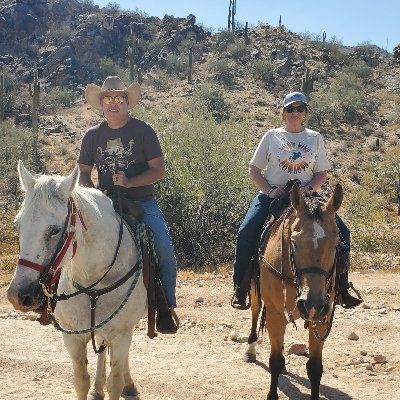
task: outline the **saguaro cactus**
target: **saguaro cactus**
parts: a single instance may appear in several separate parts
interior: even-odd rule
[[[228,21],[228,31],[234,31],[235,29],[235,23],[236,5],[236,0],[230,0],[229,4]]]
[[[34,82],[31,84],[29,84],[29,91],[32,98],[32,109],[31,113],[32,123],[32,131],[36,137],[38,135],[39,115],[39,101],[40,87],[40,83],[38,79],[38,70],[35,70],[34,75]]]
[[[245,43],[246,45],[250,44],[250,41],[248,33],[248,22],[246,22],[245,25],[244,35]]]
[[[136,62],[138,51],[138,43],[139,39],[135,34],[134,29],[131,25],[130,32],[131,36],[130,39],[131,43],[128,47],[129,69],[130,71],[130,83],[136,82],[138,80],[137,71],[137,60]]]
[[[5,96],[4,74],[2,70],[1,69],[0,80],[0,122],[4,120],[5,102],[4,100]]]
[[[192,74],[193,56],[193,52],[192,47],[190,47],[188,53],[188,83],[191,83],[192,81]]]
[[[323,42],[327,41],[326,40],[326,33],[327,32],[323,31],[322,38]]]
[[[310,69],[308,67],[302,79],[301,91],[308,97],[309,95],[313,90],[313,84],[315,80],[315,77],[310,73]]]

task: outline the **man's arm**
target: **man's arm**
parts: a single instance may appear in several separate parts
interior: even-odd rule
[[[91,178],[91,174],[93,167],[94,166],[90,166],[83,164],[78,163],[78,164],[80,171],[79,184],[83,186],[90,187],[95,187]]]
[[[123,172],[119,171],[118,173],[113,175],[113,180],[116,185],[122,186],[128,188],[139,187],[149,185],[154,183],[164,178],[165,176],[165,164],[164,157],[163,156],[147,161],[148,165],[148,169],[142,173],[136,176],[129,178]]]

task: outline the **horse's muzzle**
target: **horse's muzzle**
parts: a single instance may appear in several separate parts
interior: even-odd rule
[[[320,321],[328,314],[329,310],[329,302],[324,299],[319,297],[313,299],[309,296],[303,295],[297,300],[297,307],[299,311],[302,318],[307,321],[314,322]]]
[[[24,312],[34,311],[40,308],[42,304],[43,300],[43,296],[40,290],[37,290],[37,285],[31,284],[24,288],[18,287],[12,284],[6,289],[7,298],[16,310]]]

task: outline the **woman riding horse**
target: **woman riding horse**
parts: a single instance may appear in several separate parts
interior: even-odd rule
[[[255,256],[258,243],[264,223],[270,214],[270,206],[272,202],[285,194],[285,184],[294,178],[300,180],[301,184],[300,191],[306,195],[315,196],[326,180],[329,163],[326,155],[323,138],[321,134],[305,127],[304,123],[308,114],[307,99],[303,93],[294,92],[286,95],[283,102],[282,116],[284,121],[284,127],[269,130],[262,138],[249,164],[249,170],[250,178],[260,191],[254,199],[250,206],[238,232],[234,264],[234,295],[232,299],[232,307],[240,309],[248,308],[246,302],[250,281],[249,276],[251,261]],[[360,304],[362,300],[351,296],[348,290],[350,286],[348,280],[350,241],[350,231],[341,219],[336,214],[336,222],[339,228],[341,241],[340,246],[340,275],[339,280],[340,292],[339,303],[346,308],[351,308]]]

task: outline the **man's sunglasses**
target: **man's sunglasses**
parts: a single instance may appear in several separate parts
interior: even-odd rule
[[[124,103],[125,99],[126,99],[125,96],[121,95],[111,96],[107,95],[102,98],[102,100],[104,104],[108,105],[112,104],[113,100],[116,104],[120,104]]]
[[[293,113],[295,110],[300,113],[304,112],[308,109],[307,108],[305,105],[295,106],[290,105],[285,108],[288,113]]]

